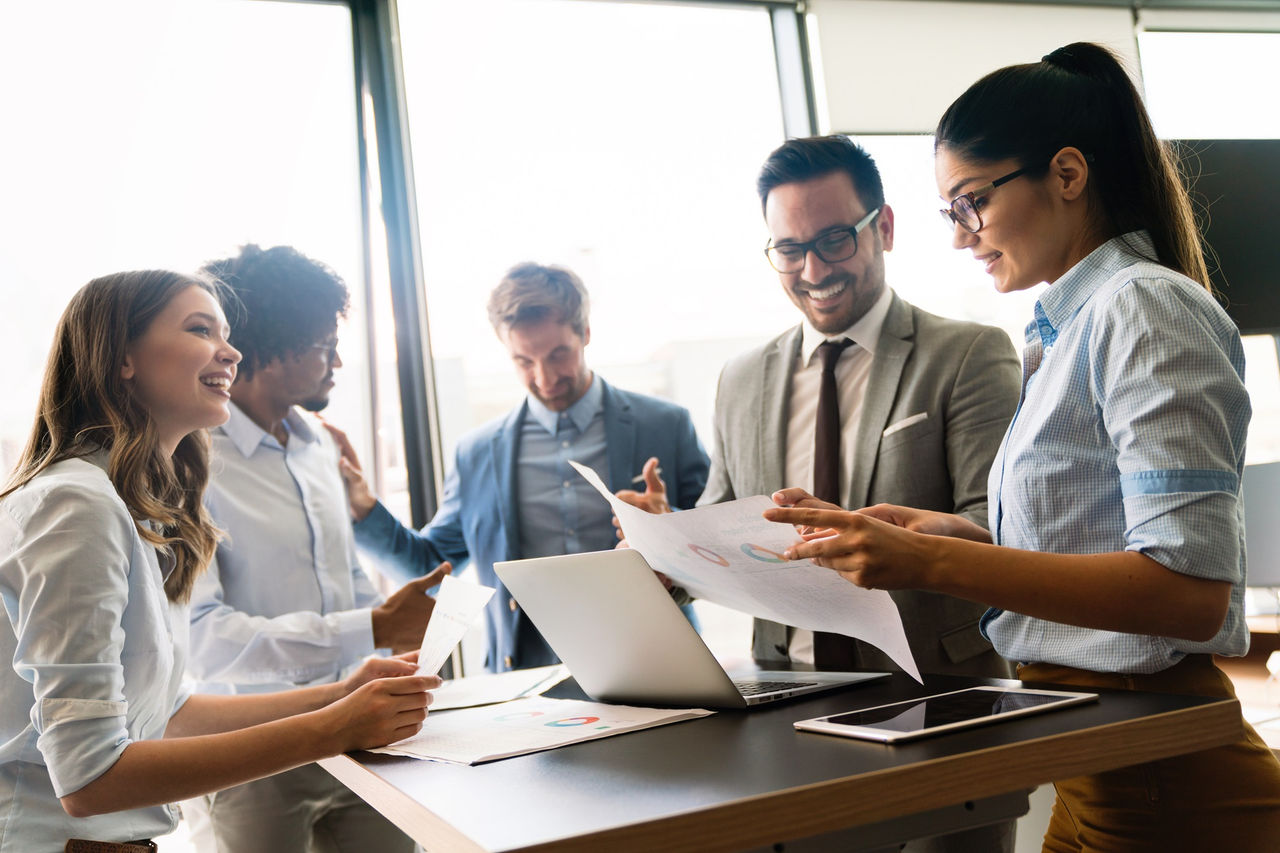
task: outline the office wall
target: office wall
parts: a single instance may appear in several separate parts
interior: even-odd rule
[[[1131,12],[1127,8],[997,3],[970,3],[893,0],[813,0],[808,4],[811,41],[815,41],[815,74],[819,75],[820,126],[824,132],[867,134],[931,133],[943,110],[974,81],[989,72],[1010,64],[1032,62],[1056,48],[1076,41],[1097,41],[1116,51],[1132,69],[1137,67],[1137,48]]]

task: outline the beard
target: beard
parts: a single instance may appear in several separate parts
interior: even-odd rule
[[[318,397],[300,401],[296,404],[307,412],[318,413],[322,411],[329,405],[330,401],[328,397]]]

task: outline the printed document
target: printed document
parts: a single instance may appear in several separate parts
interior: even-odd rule
[[[445,681],[441,687],[433,691],[433,700],[430,706],[431,712],[493,704],[539,695],[569,677],[569,671],[562,663],[550,666],[513,670],[501,673],[487,673]]]
[[[870,643],[884,652],[917,681],[921,681],[896,604],[885,590],[866,590],[851,584],[834,571],[817,566],[809,560],[787,561],[781,554],[800,539],[793,526],[763,519],[762,511],[775,505],[769,497],[757,496],[673,513],[651,514],[615,498],[594,471],[573,461],[569,463],[605,497],[622,525],[630,546],[639,551],[654,570],[661,572],[695,596],[758,617],[810,630],[843,634]]]
[[[546,750],[575,743],[710,715],[711,711],[700,709],[658,709],[606,704],[587,701],[535,697],[489,706],[429,714],[419,734],[393,744],[370,751],[468,765]]]

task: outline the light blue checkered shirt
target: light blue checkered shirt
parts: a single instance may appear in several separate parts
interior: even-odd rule
[[[1015,661],[1052,663],[1105,672],[1148,673],[1164,670],[1189,653],[1244,654],[1249,644],[1243,613],[1245,562],[1240,484],[1251,405],[1244,384],[1244,356],[1238,330],[1207,291],[1193,281],[1151,261],[1155,254],[1147,232],[1133,232],[1103,244],[1046,290],[1027,329],[1022,399],[991,470],[989,485],[991,527],[997,544],[1042,552],[1084,554],[1136,550],[1173,571],[1233,583],[1228,616],[1217,636],[1205,643],[1082,628],[992,609],[983,618],[983,630],[1001,655]]]

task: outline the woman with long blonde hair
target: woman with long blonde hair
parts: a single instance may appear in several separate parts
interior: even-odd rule
[[[227,340],[227,327],[214,282],[162,271],[117,273],[90,281],[73,298],[58,324],[31,436],[16,470],[0,496],[0,594],[7,616],[0,628],[0,656],[13,663],[0,670],[0,851],[138,851],[155,849],[150,839],[173,830],[179,815],[169,803],[255,779],[347,750],[385,745],[418,731],[438,678],[416,675],[409,659],[371,659],[344,682],[271,694],[236,696],[191,695],[181,686],[187,618],[183,608],[195,579],[211,559],[218,536],[200,500],[209,475],[207,428],[224,422],[239,354]]]

